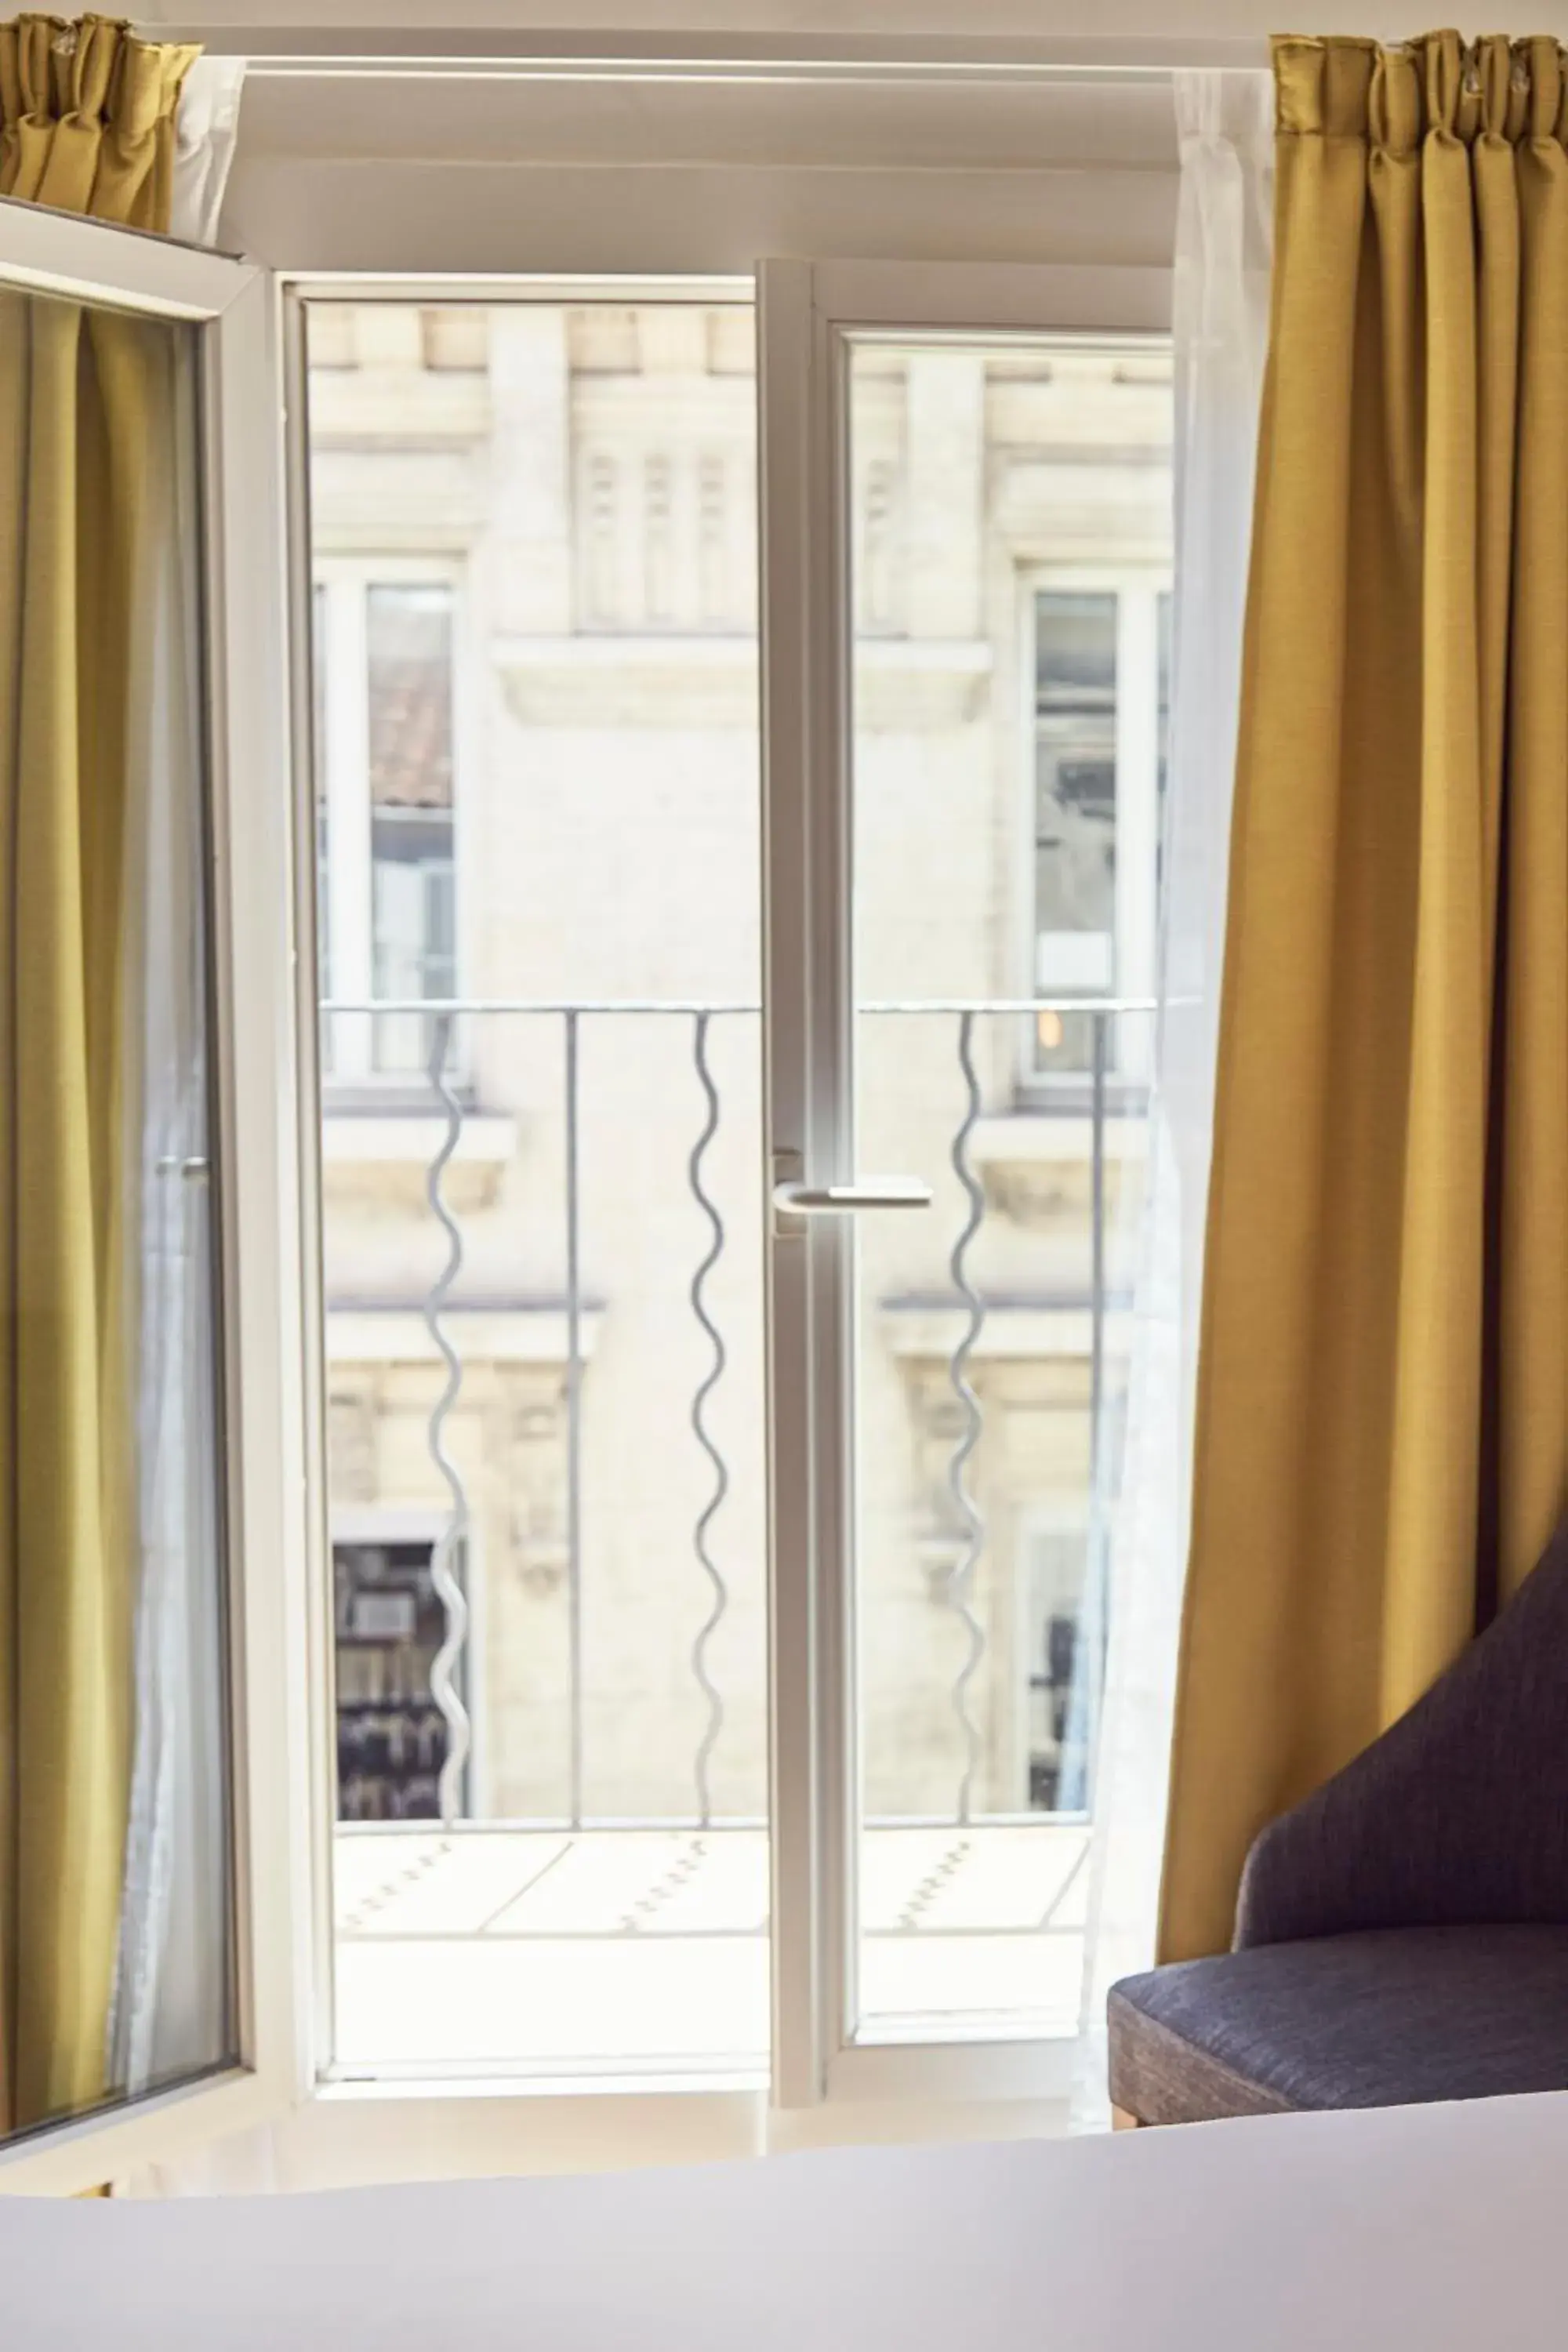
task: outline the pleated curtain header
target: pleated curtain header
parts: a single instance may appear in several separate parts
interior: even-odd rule
[[[140,38],[123,21],[90,14],[75,21],[30,13],[0,24],[0,194],[144,228],[167,227],[174,149],[175,114],[184,80],[201,52],[199,45],[155,43]]]
[[[1415,153],[1426,135],[1440,132],[1467,144],[1497,139],[1510,143],[1551,141],[1568,145],[1568,87],[1563,49],[1553,37],[1487,36],[1467,44],[1456,31],[1447,29],[1391,48],[1360,37],[1277,37],[1272,45],[1278,95],[1279,135],[1358,139],[1395,157]]]

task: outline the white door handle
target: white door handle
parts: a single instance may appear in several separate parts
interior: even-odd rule
[[[933,1196],[931,1187],[916,1179],[902,1177],[875,1177],[842,1183],[816,1186],[798,1181],[783,1181],[773,1187],[774,1208],[789,1216],[826,1215],[873,1210],[920,1209],[930,1207]]]

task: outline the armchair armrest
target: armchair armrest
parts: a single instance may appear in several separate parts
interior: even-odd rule
[[[1426,1926],[1568,1924],[1568,1526],[1566,1521],[1512,1601],[1414,1707],[1331,1780],[1258,1836],[1247,1860],[1238,1900],[1236,1948],[1371,1929]]]

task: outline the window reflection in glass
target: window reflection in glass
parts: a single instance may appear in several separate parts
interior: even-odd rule
[[[1107,995],[1116,985],[1117,656],[1118,599],[1115,593],[1045,591],[1036,597],[1035,984],[1044,996]],[[1038,1063],[1041,1069],[1084,1069],[1092,1055],[1089,1016],[1047,1012],[1037,1018]]]
[[[10,866],[0,931],[7,998],[0,1041],[10,1113],[0,1198],[0,2138],[132,2100],[222,2068],[236,2059],[216,1137],[212,1083],[202,564],[194,530],[202,479],[199,335],[193,325],[0,290],[0,407],[13,423],[0,455],[0,807]]]
[[[456,991],[456,930],[453,796],[452,594],[445,583],[371,585],[366,592],[366,677],[371,812],[373,991],[377,999],[449,998]],[[388,1014],[376,1021],[375,1067],[384,1073],[412,1073],[426,1066],[433,1043],[430,1024],[417,1016]]]

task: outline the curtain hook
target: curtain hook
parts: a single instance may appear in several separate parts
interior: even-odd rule
[[[79,25],[71,23],[60,26],[51,37],[50,47],[53,54],[65,58],[75,57],[79,43]]]

